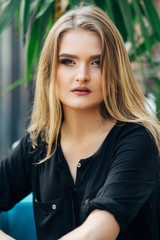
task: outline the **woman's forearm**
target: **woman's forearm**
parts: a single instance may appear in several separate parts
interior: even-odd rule
[[[94,210],[88,217],[84,223],[82,225],[71,232],[59,239],[62,240],[87,240],[115,240],[117,237],[119,233],[120,229],[119,225],[115,219],[113,215],[106,211],[98,210]]]
[[[0,240],[16,240],[14,239],[8,235],[4,233],[4,232],[0,230]]]

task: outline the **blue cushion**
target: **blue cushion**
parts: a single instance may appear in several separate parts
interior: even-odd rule
[[[35,224],[34,219],[32,201],[32,194],[31,194],[25,198],[16,205],[10,210],[6,212],[2,212],[0,215],[0,228],[9,235],[16,239],[17,240],[35,240],[37,239],[36,236]]]

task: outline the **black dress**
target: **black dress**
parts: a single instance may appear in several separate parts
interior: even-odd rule
[[[159,159],[158,152],[151,137],[144,127],[137,124],[129,123],[117,123],[112,129],[105,139],[100,148],[93,155],[88,158],[80,160],[77,166],[77,171],[76,182],[74,183],[59,142],[57,151],[50,159],[43,163],[37,164],[46,154],[45,144],[39,137],[37,149],[33,149],[28,134],[24,137],[14,151],[7,158],[0,162],[0,211],[8,210],[24,197],[33,191],[33,201],[37,235],[38,240],[49,240],[57,239],[82,224],[93,209],[100,209],[108,211],[113,214],[120,226],[120,233],[117,240],[160,240],[160,200],[159,195],[160,189],[158,179],[158,163]]]

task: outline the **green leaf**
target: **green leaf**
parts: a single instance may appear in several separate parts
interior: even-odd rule
[[[109,16],[114,23],[115,21],[113,10],[113,1],[111,2],[110,0],[106,0],[106,10]]]
[[[71,8],[77,6],[79,6],[81,2],[81,0],[69,0],[69,6],[70,4]]]
[[[29,16],[30,4],[30,0],[26,0],[25,3],[24,9],[23,22],[23,40],[25,43],[25,35],[27,31],[28,23]]]
[[[43,15],[34,22],[32,28],[29,42],[27,52],[27,64],[26,83],[28,87],[30,80],[32,80],[33,76],[32,77],[32,72],[35,67],[37,67],[37,62],[44,43],[45,38],[44,40],[45,35],[48,30],[48,24],[50,24],[51,12],[52,14],[53,6],[53,2]]]
[[[157,38],[160,42],[160,18],[158,17],[158,13],[155,8],[151,0],[147,0],[147,1],[144,0],[143,2],[146,8],[146,10],[148,14],[149,20],[155,35],[156,35]]]
[[[30,5],[29,14],[31,14],[33,12],[37,12],[38,7],[39,3],[39,0],[34,0]]]
[[[33,23],[31,32],[29,41],[27,51],[27,66],[26,81],[26,85],[28,86],[30,81],[32,78],[33,61],[34,60],[36,55],[37,55],[38,48],[38,44],[39,38],[38,40],[39,27],[40,23],[39,19],[37,20]]]
[[[127,31],[131,42],[132,42],[134,52],[136,55],[136,46],[134,36],[134,29],[133,25],[132,14],[131,10],[130,5],[127,0],[117,0],[118,2],[123,16],[124,22],[126,26]]]
[[[152,77],[153,81],[153,85],[151,85],[151,86],[146,83],[145,84],[146,89],[147,91],[152,93],[154,95],[155,99],[156,106],[157,110],[157,114],[156,114],[160,121],[160,78],[159,78],[155,76]]]
[[[83,1],[84,5],[90,5],[94,4],[94,0],[85,0]]]
[[[142,43],[137,47],[136,52],[136,56],[133,54],[132,54],[129,56],[131,61],[135,61],[136,59],[136,57],[143,55],[146,51],[146,49],[145,42]],[[153,47],[157,42],[154,36],[155,35],[152,35],[148,38],[150,38],[151,47]]]
[[[54,0],[45,0],[43,4],[38,12],[36,16],[36,20],[37,19],[43,15],[47,10],[50,5],[50,4],[54,2]]]
[[[15,22],[15,28],[16,32],[20,32],[19,31],[21,27],[21,25],[20,14],[21,16],[20,11],[20,5],[17,9],[16,13]]]
[[[106,1],[109,1],[107,0],[95,0],[95,3],[97,6],[105,11],[106,11]]]
[[[9,2],[11,0],[1,0],[0,4],[0,8],[2,4],[3,5],[5,3]]]
[[[128,39],[128,35],[125,23],[124,22],[124,21],[121,11],[119,4],[118,5],[117,0],[112,0],[112,6],[114,18],[114,23],[120,32],[122,36],[124,41],[127,41]]]
[[[25,82],[25,78],[20,78],[22,79],[19,79],[12,84],[7,87],[4,91],[6,93],[8,93],[19,86],[23,83]]]
[[[136,15],[138,19],[138,21],[140,25],[143,37],[145,41],[144,42],[146,46],[146,48],[150,54],[152,44],[151,44],[148,31],[147,30],[145,26],[145,24],[142,18],[142,15],[138,4],[137,1],[133,1],[132,4],[133,2],[133,6],[135,10]]]
[[[45,36],[49,29],[48,29],[50,26],[50,21],[52,13],[53,8],[53,4],[51,4],[49,8],[47,10],[43,15],[42,17],[41,15],[40,21],[39,32],[37,37],[39,40],[38,45],[37,58],[39,58],[40,53],[42,49],[45,39],[46,36]]]
[[[16,11],[19,6],[21,2],[21,0],[13,0],[11,1],[10,1],[8,5],[6,7],[2,13],[0,17],[0,34],[8,27],[12,20]]]

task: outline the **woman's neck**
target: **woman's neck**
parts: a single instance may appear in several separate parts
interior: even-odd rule
[[[114,125],[115,124],[113,121],[103,118],[101,114],[99,109],[94,110],[90,109],[84,110],[76,110],[72,109],[68,110],[64,109],[64,121],[62,125],[61,134],[64,136],[71,137],[73,140],[75,137],[76,141],[78,138],[80,141],[87,138],[92,137],[93,134],[100,134],[104,132],[109,132]]]

